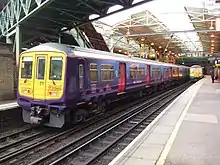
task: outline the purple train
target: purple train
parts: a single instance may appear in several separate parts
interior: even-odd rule
[[[32,48],[22,53],[20,57],[18,91],[18,95],[17,99],[18,103],[22,108],[23,121],[27,123],[33,123],[38,124],[42,123],[47,126],[61,128],[65,123],[74,122],[80,122],[90,115],[94,115],[98,113],[103,113],[106,109],[106,105],[115,100],[134,92],[141,96],[145,93],[151,92],[156,89],[159,90],[177,82],[189,79],[189,68],[184,66],[179,66],[171,64],[158,62],[150,60],[130,57],[123,55],[106,52],[90,49],[82,48],[55,43],[46,43]]]

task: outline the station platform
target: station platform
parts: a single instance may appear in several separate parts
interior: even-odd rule
[[[9,100],[5,101],[0,101],[0,111],[2,111],[9,110],[14,108],[18,108],[19,106],[16,101],[17,100]]]
[[[143,131],[113,160],[108,165],[188,165],[215,165],[220,164],[220,156],[219,152],[220,144],[220,126],[219,122],[220,114],[220,82],[213,83],[212,85],[210,76],[206,76],[205,78],[197,82],[190,87],[183,93],[180,95]]]

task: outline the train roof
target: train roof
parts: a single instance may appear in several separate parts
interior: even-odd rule
[[[69,56],[74,56],[87,58],[104,59],[109,60],[113,60],[111,59],[118,61],[142,63],[154,65],[160,65],[174,67],[179,67],[178,65],[167,63],[157,61],[146,59],[134,57],[128,57],[130,56],[120,54],[102,51],[93,49],[85,48],[69,45],[62,44],[56,43],[44,43],[29,49],[28,50],[23,52],[22,54],[24,53],[31,52],[36,51],[34,52],[49,51],[62,52]],[[181,68],[186,66],[183,66],[181,64]]]
[[[189,68],[202,68],[202,66],[198,65],[193,65]]]

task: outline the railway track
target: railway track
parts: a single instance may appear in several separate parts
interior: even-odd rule
[[[8,152],[4,152],[2,156],[0,153],[0,164],[46,164],[55,160],[59,157],[63,156],[67,153],[72,151],[86,143],[90,140],[101,134],[106,130],[114,126],[116,122],[122,121],[122,117],[127,117],[134,113],[135,109],[145,106],[150,103],[160,99],[168,94],[173,92],[173,90],[169,91],[164,93],[160,95],[149,100],[143,104],[139,105],[137,108],[131,109],[125,114],[122,109],[114,111],[110,113],[105,116],[101,116],[95,120],[91,119],[92,122],[86,123],[81,126],[77,126],[60,133],[56,133],[52,132],[52,134],[41,132],[33,134],[33,137],[30,136],[27,140],[21,140],[19,143],[15,142],[11,144],[3,145],[3,150],[0,147],[0,151],[3,151],[8,148]],[[136,101],[136,102],[132,104],[128,104],[123,110],[127,110],[129,106],[133,106],[140,101]],[[20,144],[23,147],[19,147]],[[25,143],[25,145],[22,144]]]
[[[152,120],[161,112],[163,107],[166,105],[183,91],[188,86],[188,84],[175,89],[177,90],[172,90],[161,95],[153,99],[142,104],[126,113],[103,125],[80,137],[42,157],[29,164],[34,165],[49,164],[54,165],[59,164],[91,164],[93,163],[107,152],[111,148],[125,138],[130,134],[132,137],[128,143],[130,143]]]
[[[22,120],[21,119],[21,109],[16,107],[17,108],[13,108],[9,110],[10,109],[6,110],[2,110],[0,107],[0,136],[6,132],[7,132],[13,129],[14,128],[16,128],[24,126],[24,124]],[[15,119],[17,120],[14,120]]]

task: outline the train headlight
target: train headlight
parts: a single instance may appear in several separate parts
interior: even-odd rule
[[[51,96],[57,96],[58,92],[57,94],[57,91],[50,91],[49,94]]]
[[[23,92],[25,94],[30,94],[31,92],[31,90],[29,89],[23,89],[22,93]]]

